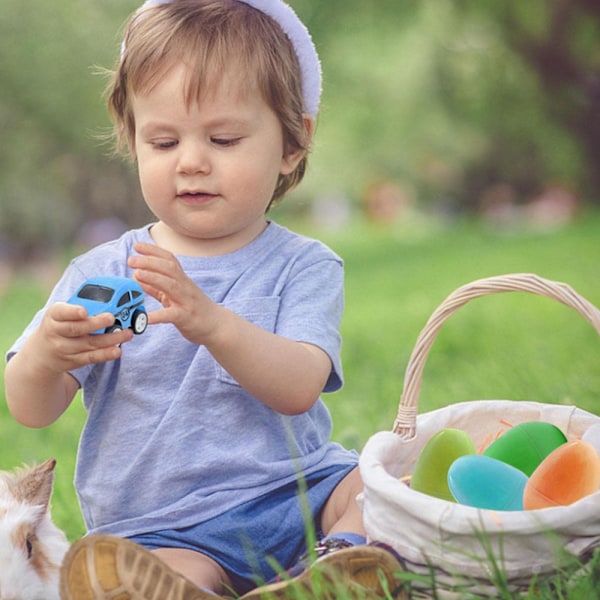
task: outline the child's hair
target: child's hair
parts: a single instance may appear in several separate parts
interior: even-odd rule
[[[190,75],[186,85],[185,100],[189,104],[202,98],[203,94],[215,89],[222,74],[233,66],[240,77],[240,83],[249,87],[256,86],[281,123],[286,152],[301,150],[306,152],[296,169],[290,174],[280,176],[269,207],[302,181],[306,168],[308,147],[310,142],[304,121],[301,71],[293,45],[276,21],[239,0],[174,0],[170,2],[144,7],[134,14],[126,26],[122,56],[108,86],[108,109],[114,124],[114,134],[119,151],[125,149],[135,157],[135,123],[131,105],[131,93],[147,93],[177,63],[184,63],[189,69]]]

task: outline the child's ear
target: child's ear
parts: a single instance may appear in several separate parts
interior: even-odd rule
[[[283,175],[288,175],[294,171],[302,159],[306,155],[312,139],[314,131],[314,119],[305,113],[303,116],[304,130],[304,137],[302,141],[303,148],[285,149],[286,153],[282,159],[280,174]]]

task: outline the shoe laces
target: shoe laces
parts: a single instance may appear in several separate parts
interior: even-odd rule
[[[345,548],[353,547],[352,543],[340,538],[331,537],[320,541],[314,547],[312,552],[319,558],[327,554],[341,550]]]

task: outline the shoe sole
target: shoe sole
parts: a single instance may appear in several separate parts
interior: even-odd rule
[[[60,596],[62,600],[215,600],[215,596],[202,590],[174,571],[149,551],[137,544],[125,539],[102,535],[91,535],[74,543],[66,554],[60,574]]]
[[[348,598],[353,597],[351,591],[355,590],[357,598],[393,598],[400,600],[408,598],[406,591],[402,589],[402,582],[398,580],[397,574],[404,571],[402,566],[389,551],[371,546],[357,546],[333,552],[318,559],[312,566],[296,577],[263,586],[247,593],[240,600],[301,598],[300,588],[313,593],[311,597],[332,597],[327,592],[327,587],[344,586],[349,593]],[[320,580],[316,586],[312,584]]]

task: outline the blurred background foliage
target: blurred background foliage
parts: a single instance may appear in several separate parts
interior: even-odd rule
[[[361,213],[371,197],[391,196],[394,205],[409,205],[419,211],[449,215],[487,211],[496,216],[531,205],[551,189],[571,207],[600,204],[600,2],[596,0],[529,0],[525,2],[484,2],[469,0],[289,0],[310,29],[323,61],[324,95],[308,177],[286,206],[306,210],[317,203]],[[19,260],[76,242],[89,222],[140,224],[150,219],[139,194],[134,166],[110,157],[110,148],[99,139],[109,126],[102,97],[105,80],[98,69],[112,66],[119,50],[119,34],[124,19],[141,3],[137,0],[4,0],[0,23],[0,118],[4,143],[0,145],[0,257]]]

